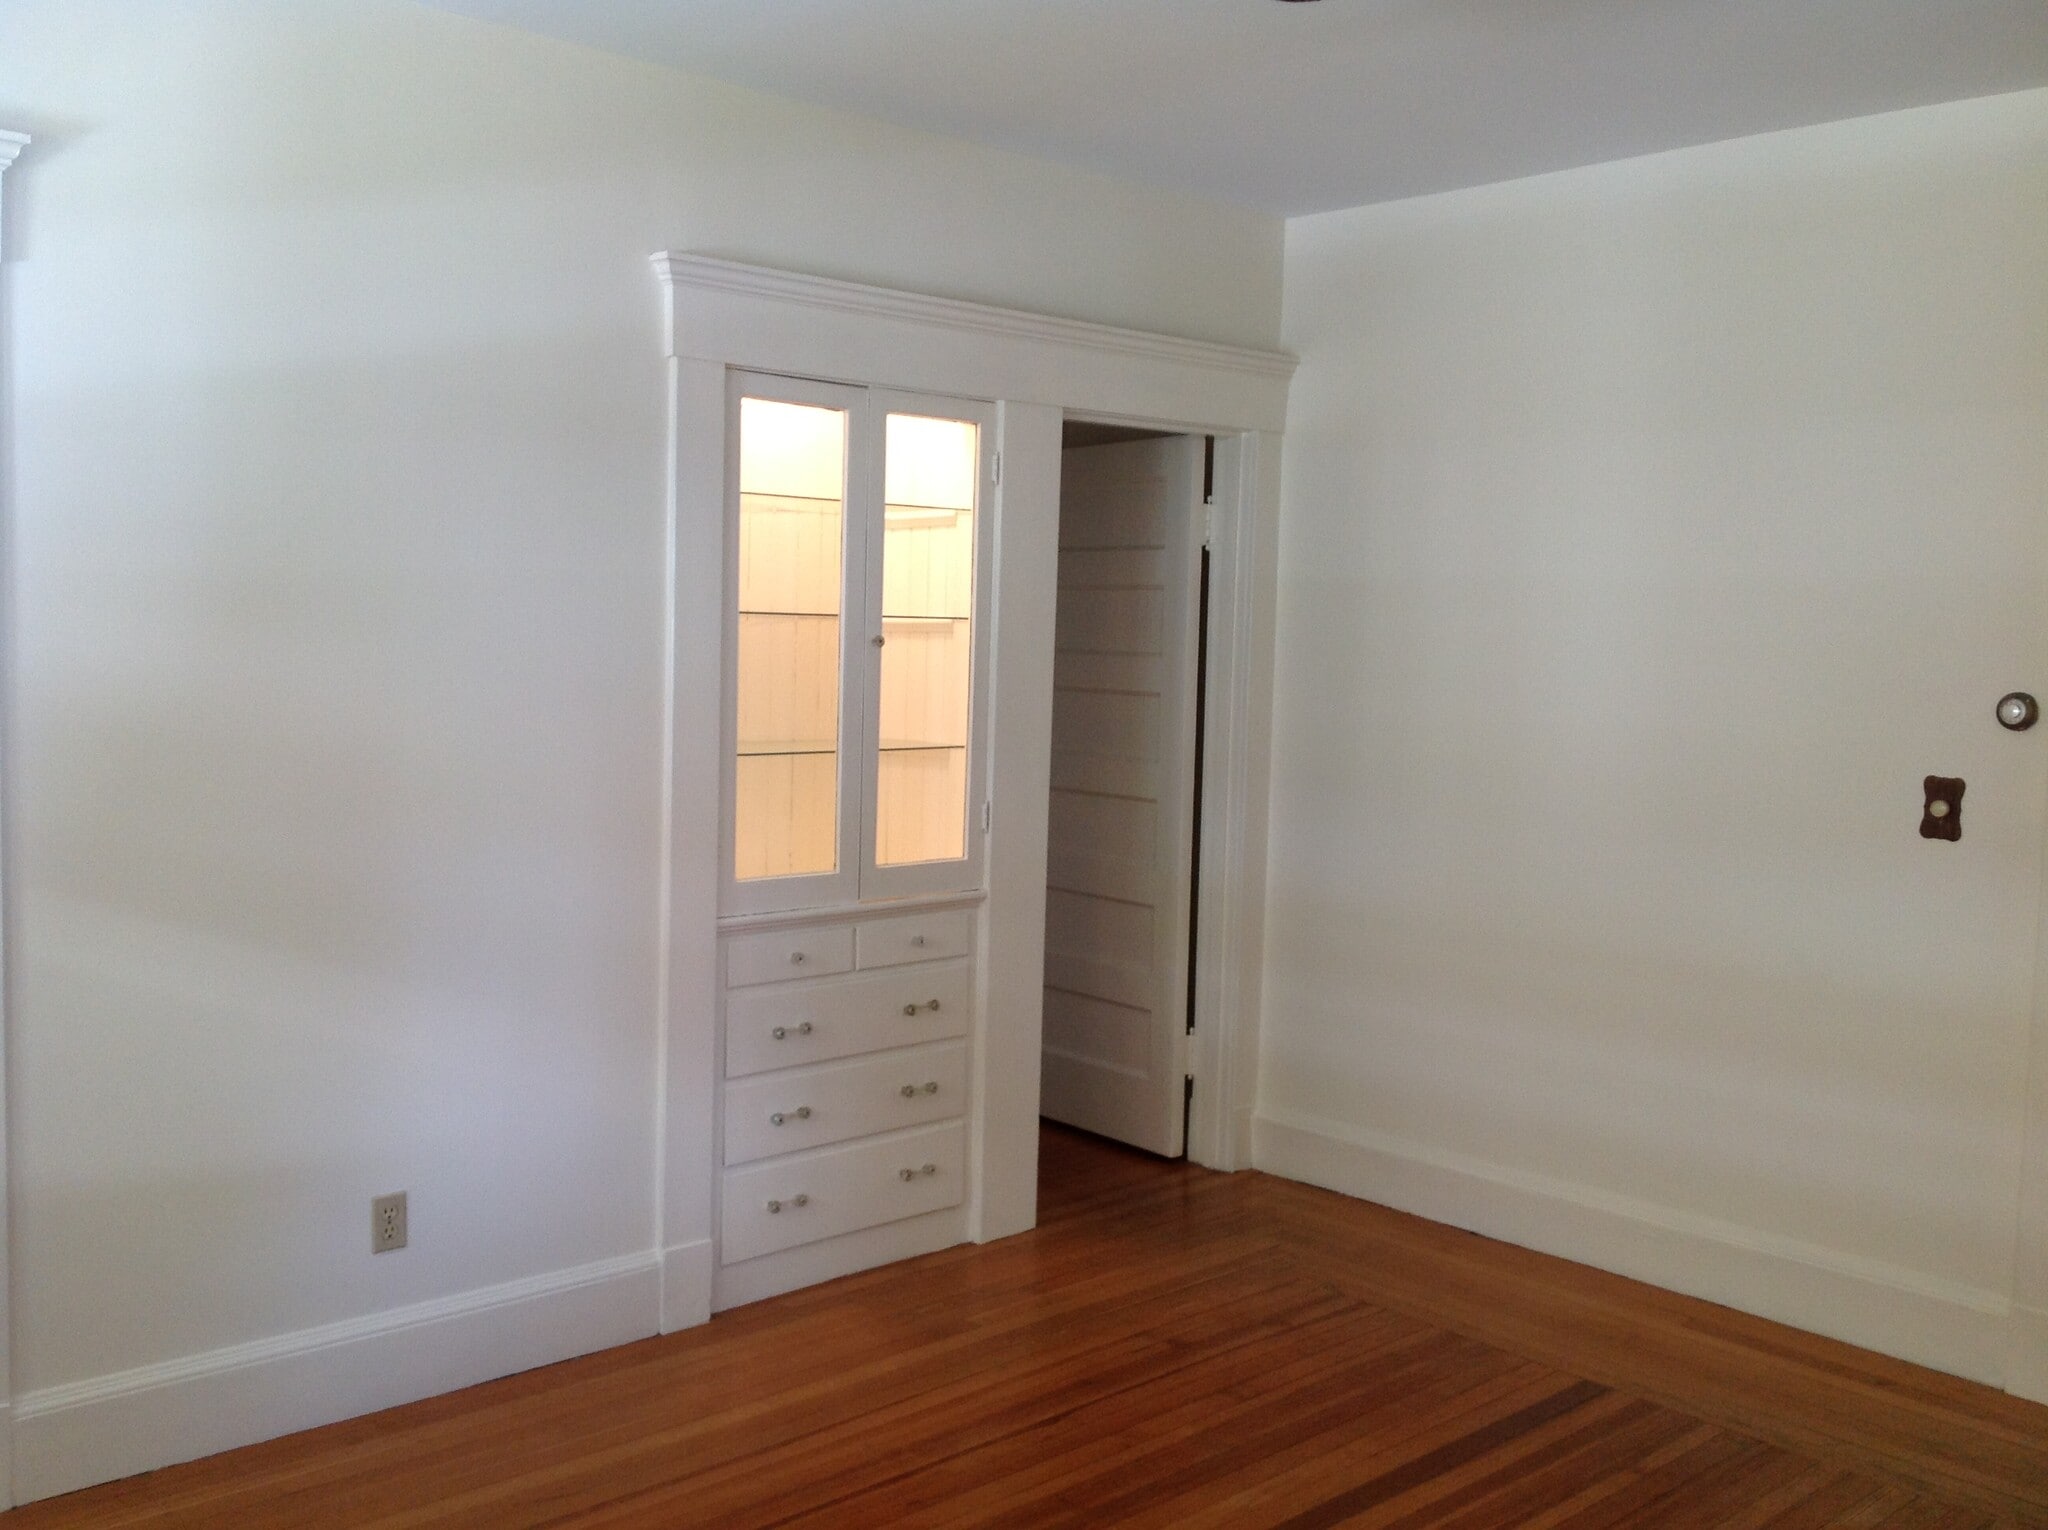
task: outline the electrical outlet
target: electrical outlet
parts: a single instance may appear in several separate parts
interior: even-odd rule
[[[405,1248],[407,1242],[407,1194],[402,1191],[374,1198],[372,1202],[372,1254]]]

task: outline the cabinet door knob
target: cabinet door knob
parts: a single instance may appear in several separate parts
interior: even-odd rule
[[[885,637],[879,634],[871,637],[870,641],[872,646],[879,649],[885,645]]]
[[[937,1166],[932,1163],[924,1163],[920,1169],[920,1173],[925,1176],[932,1176],[936,1174],[937,1170]]]
[[[813,1026],[811,1022],[806,1021],[799,1024],[796,1031],[800,1035],[810,1035],[813,1031]]]
[[[789,960],[793,964],[802,964],[806,959],[804,951],[795,951],[791,953]]]
[[[913,1017],[918,1013],[919,1007],[915,1002],[905,1004],[903,1012],[907,1017]]]
[[[786,1121],[792,1119],[800,1121],[810,1119],[812,1112],[811,1108],[807,1106],[801,1106],[790,1112],[775,1112],[770,1115],[771,1124],[778,1127],[784,1125]]]
[[[934,1012],[938,1012],[941,1007],[940,1000],[936,998],[929,1001],[927,1007]]]
[[[907,1083],[900,1088],[899,1093],[905,1098],[911,1098],[917,1093],[917,1086],[913,1083]]]
[[[939,1090],[939,1085],[937,1081],[927,1081],[922,1087],[922,1092],[928,1095],[935,1095]]]
[[[913,947],[923,947],[926,943],[926,937],[921,934],[911,936],[910,943]]]
[[[782,1026],[777,1026],[772,1028],[771,1033],[772,1038],[778,1040],[786,1039],[788,1033],[786,1028]]]

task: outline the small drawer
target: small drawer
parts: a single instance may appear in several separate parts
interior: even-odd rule
[[[870,1138],[725,1171],[721,1199],[721,1262],[728,1265],[802,1244],[957,1205],[963,1199],[964,1125],[956,1121]]]
[[[853,968],[853,929],[846,925],[800,927],[731,937],[725,941],[726,986],[734,988],[847,972]]]
[[[727,1085],[724,1094],[724,1161],[729,1167],[771,1156],[960,1116],[965,1112],[967,1071],[965,1042],[952,1041],[797,1069],[777,1070]]]
[[[937,960],[965,955],[971,947],[974,916],[972,909],[937,912],[863,921],[858,925],[857,964],[861,970]]]
[[[729,1078],[965,1035],[972,1019],[972,972],[966,961],[955,961],[732,994],[725,999],[725,1075]]]

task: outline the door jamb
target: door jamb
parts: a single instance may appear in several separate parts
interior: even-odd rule
[[[11,1306],[13,1251],[10,1187],[13,1161],[8,1103],[12,1095],[11,1002],[14,984],[11,942],[14,908],[12,879],[13,833],[11,752],[14,688],[11,662],[0,676],[0,1510],[14,1505],[12,1411],[15,1350]],[[13,522],[6,490],[12,475],[12,402],[4,351],[0,351],[0,571],[12,568]],[[0,181],[30,139],[26,134],[0,129]],[[7,319],[4,222],[0,220],[0,339],[4,339]],[[11,636],[13,622],[12,601],[0,600],[0,630]],[[3,649],[11,655],[15,645],[7,641]]]
[[[1193,1032],[1186,1052],[1190,1111],[1183,1151],[1192,1163],[1226,1172],[1248,1167],[1256,1072],[1258,1007],[1263,939],[1266,748],[1270,718],[1257,677],[1271,672],[1270,617],[1262,624],[1261,591],[1270,603],[1272,538],[1265,533],[1277,508],[1277,471],[1262,501],[1261,452],[1277,470],[1278,439],[1255,431],[1228,432],[1186,423],[1068,411],[1066,420],[1142,428],[1170,435],[1214,438],[1215,454],[1206,532],[1210,557],[1206,675],[1202,700],[1204,769],[1195,881],[1202,889],[1194,917]]]

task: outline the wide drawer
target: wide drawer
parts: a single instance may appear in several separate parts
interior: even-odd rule
[[[726,985],[735,988],[840,973],[853,969],[853,928],[842,924],[804,926],[729,937],[725,942]]]
[[[862,969],[926,962],[964,955],[970,950],[975,914],[968,908],[864,920],[858,926],[856,941],[856,965]]]
[[[956,1205],[963,1196],[964,1124],[951,1122],[833,1146],[726,1171],[722,1180],[721,1261],[732,1264],[787,1248]]]
[[[726,1077],[737,1078],[771,1069],[824,1061],[966,1034],[971,1013],[971,970],[965,961],[943,963],[731,994],[726,999]]]
[[[778,1070],[726,1085],[724,1097],[724,1162],[729,1165],[963,1115],[966,1102],[966,1043],[955,1040],[796,1069]]]

